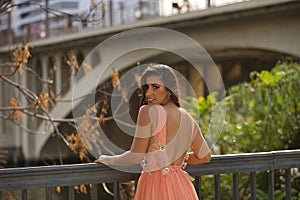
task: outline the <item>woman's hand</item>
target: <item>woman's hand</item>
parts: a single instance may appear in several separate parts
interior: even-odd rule
[[[107,165],[112,165],[112,156],[101,155],[97,160],[94,161],[97,163],[101,163]]]

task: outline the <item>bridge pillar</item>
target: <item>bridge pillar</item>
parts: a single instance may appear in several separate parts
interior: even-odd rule
[[[5,123],[4,129],[6,136],[7,141],[6,142],[7,147],[10,147],[15,148],[19,147],[19,133],[20,129],[19,128],[16,124],[11,121],[7,120],[7,123]],[[12,88],[9,84],[5,83],[2,81],[1,87],[3,90],[3,97],[1,97],[3,100],[3,104],[6,106],[10,106],[10,102],[12,98],[16,98],[19,102],[18,96],[19,92],[15,87]],[[12,81],[16,82],[18,78],[17,76],[9,77]],[[3,72],[5,73],[9,73],[11,72],[8,66]],[[9,116],[9,114],[7,111],[4,115]]]
[[[70,73],[70,77],[69,81],[70,87],[74,82],[76,74],[76,71],[73,75],[73,73]],[[67,55],[69,60],[73,61],[72,60],[74,55],[75,56],[77,60],[77,56],[76,52],[69,52]]]
[[[204,97],[205,95],[205,84],[202,77],[200,76],[204,75],[205,71],[203,70],[202,69],[202,74],[200,75],[197,70],[193,67],[191,67],[189,71],[189,76],[188,78],[198,98],[200,97]],[[200,68],[203,69],[205,68]]]
[[[21,138],[22,130],[18,125],[14,125],[13,129],[13,133],[11,133],[15,135],[13,141],[13,145],[17,147],[18,149],[21,145]],[[21,82],[20,81],[21,76],[18,75],[13,77],[13,81],[15,81],[17,83]],[[18,89],[16,88],[14,88],[13,93],[18,94],[20,93]],[[24,106],[24,103],[22,103],[22,106]],[[17,97],[19,101],[20,101],[18,97]],[[18,96],[17,94],[16,96]]]
[[[222,87],[222,80],[218,79],[220,78],[216,76],[215,66],[206,66],[205,69],[205,76],[209,78],[206,78],[207,82],[206,84],[210,86],[210,91],[207,92],[219,92]],[[221,65],[217,65],[217,67],[220,73],[220,77],[222,73],[221,72],[222,68]]]
[[[4,132],[4,127],[3,129],[4,123],[3,121],[5,120],[0,120],[0,134],[3,134]],[[2,81],[3,82],[0,78],[1,85],[0,90],[0,94],[2,95],[4,94],[4,90]],[[3,97],[3,95],[1,99],[0,97],[0,107],[3,107],[4,106]],[[0,67],[0,74],[4,73],[3,72],[3,67]],[[1,58],[0,59],[0,63],[4,63]]]
[[[41,75],[43,80],[47,80],[48,78],[48,69],[49,71],[48,67],[48,63],[47,60],[49,60],[47,56],[47,58],[43,57],[42,60],[43,58],[41,69],[42,67],[41,71],[42,73]],[[43,87],[42,90],[42,92],[48,92],[48,87]]]
[[[44,138],[48,138],[50,134],[50,132],[45,129],[40,129],[39,130],[38,125],[36,125],[36,130],[43,132],[43,134],[32,134],[35,136],[32,136],[30,135],[28,143],[31,147],[29,150],[28,155],[29,159],[36,160],[39,158],[39,151],[41,147],[44,143],[42,142],[46,139]],[[49,57],[46,55],[42,55],[41,57],[40,55],[41,62],[41,66],[37,66],[41,68],[42,77],[43,79],[47,79],[48,77],[48,72],[50,61]],[[45,92],[49,89],[45,88],[42,88],[42,91],[39,92]]]
[[[60,54],[55,54],[54,59],[54,64],[56,67],[55,75],[54,90],[56,91],[53,91],[55,94],[59,92],[60,90],[61,92],[62,86],[61,76],[62,60],[62,55]]]
[[[234,63],[230,68],[230,69],[226,75],[226,78],[229,80],[234,80],[238,78],[242,75],[242,67],[240,63]]]

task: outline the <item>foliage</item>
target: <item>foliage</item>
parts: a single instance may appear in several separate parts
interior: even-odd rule
[[[300,126],[299,122],[300,120],[300,68],[298,64],[291,62],[279,62],[272,71],[252,72],[250,76],[252,81],[247,84],[243,84],[232,87],[229,91],[230,96],[229,99],[228,113],[226,121],[228,122],[223,135],[219,144],[229,143],[228,147],[224,149],[225,153],[235,153],[235,147],[240,152],[256,152],[299,148]]]
[[[250,74],[251,82],[232,86],[229,90],[225,102],[218,102],[226,105],[226,116],[224,129],[217,143],[221,150],[221,154],[239,153],[248,152],[257,152],[299,148],[300,130],[300,68],[298,64],[293,62],[285,62],[281,61],[276,65],[272,71],[253,72]],[[210,126],[209,122],[211,111],[218,103],[215,94],[211,94],[205,98],[201,97],[197,101],[193,101],[193,107],[189,108],[189,112],[193,115],[197,114],[196,109],[200,112],[199,124],[205,135],[208,131]]]
[[[226,103],[226,112],[225,125],[222,133],[217,143],[220,154],[243,153],[258,152],[300,148],[300,71],[300,65],[294,62],[288,61],[279,61],[271,71],[252,72],[250,75],[251,81],[248,83],[244,83],[233,86],[228,90],[228,95],[225,101],[220,103]],[[205,136],[210,127],[209,121],[212,105],[218,105],[214,94],[204,98],[199,98],[189,110],[192,115],[196,113],[195,109],[199,109],[200,115],[199,124]],[[259,173],[257,176],[257,195],[258,199],[267,199],[266,193],[267,177],[267,173]],[[275,199],[282,199],[285,195],[282,191],[282,186],[284,189],[284,172],[275,172]],[[242,188],[239,188],[240,196],[245,197],[249,195],[249,177],[246,173],[239,177]],[[221,191],[229,192],[227,196],[232,193],[232,189],[227,187],[229,185],[227,176],[225,175],[222,181]],[[293,185],[293,196],[299,196],[299,185]],[[211,189],[214,185],[206,186],[211,181],[205,181],[203,187]],[[299,183],[299,176],[293,176],[292,180]],[[204,179],[210,179],[205,176]]]

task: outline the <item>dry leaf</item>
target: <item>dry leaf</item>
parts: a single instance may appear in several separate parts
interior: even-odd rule
[[[31,54],[27,43],[24,47],[23,54],[23,63],[28,63],[28,60],[30,56],[31,58]]]
[[[87,190],[86,186],[82,184],[81,186],[80,184],[80,192],[85,193],[83,194],[87,194]]]
[[[98,120],[100,124],[103,124],[105,122],[104,117],[102,114],[100,115]]]
[[[59,186],[56,187],[56,192],[59,193],[61,192],[61,187]]]
[[[67,65],[70,67],[71,73],[72,75],[76,74],[77,69],[78,71],[79,66],[76,55],[73,53],[72,53],[71,57],[71,61],[69,60],[66,61]]]
[[[74,54],[72,54],[72,59],[74,68],[77,70],[79,69],[79,67],[76,55]]]
[[[22,63],[23,59],[23,50],[20,48],[16,49],[13,53],[13,57],[15,61],[16,64]]]
[[[21,76],[23,72],[22,62],[20,65],[19,63],[19,66],[18,71]]]
[[[95,0],[92,0],[91,4],[93,9],[94,9],[98,6],[97,5],[94,1]]]
[[[38,100],[36,101],[35,102],[32,106],[32,108],[34,112],[35,113],[36,113],[39,106],[39,101]]]
[[[41,101],[42,105],[46,111],[47,109],[48,111],[49,106],[48,108],[49,96],[49,94],[48,93],[45,93],[40,95],[41,97]]]
[[[16,64],[27,63],[28,63],[28,59],[32,56],[31,55],[29,48],[29,45],[27,44],[23,47],[25,48],[20,48],[16,49],[13,53],[13,57],[15,61]]]
[[[17,122],[19,123],[24,117],[24,113],[19,110],[14,110],[12,113],[12,117],[13,121]],[[9,107],[21,107],[21,103],[15,98],[12,98],[10,101],[9,105],[11,106]]]
[[[86,75],[89,77],[92,77],[91,71],[92,69],[92,67],[86,63],[83,63],[82,66]]]
[[[113,69],[112,76],[112,86],[115,87],[119,84],[119,73],[117,69]]]

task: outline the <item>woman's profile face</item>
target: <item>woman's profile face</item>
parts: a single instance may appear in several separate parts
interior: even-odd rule
[[[167,91],[164,85],[159,76],[158,76],[153,75],[146,78],[146,84],[147,88],[145,92],[145,100],[149,105],[158,104],[164,105],[165,104],[170,100],[170,92]]]

